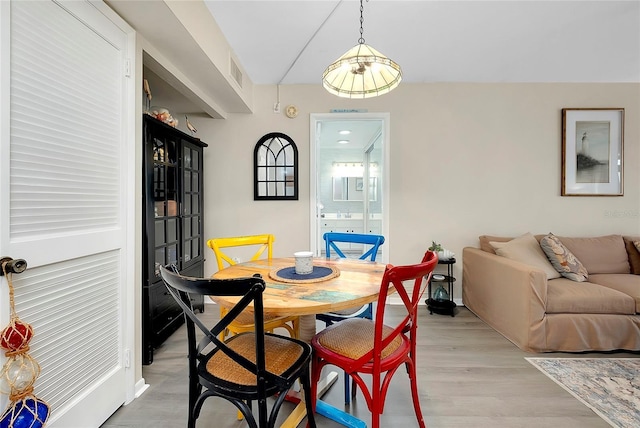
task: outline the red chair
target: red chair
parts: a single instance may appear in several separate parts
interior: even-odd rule
[[[356,318],[348,319],[332,325],[316,334],[312,340],[313,353],[312,364],[311,395],[314,399],[314,410],[318,383],[322,368],[326,365],[333,365],[342,369],[354,379],[365,397],[368,407],[372,414],[372,428],[380,428],[380,416],[383,412],[385,399],[392,376],[401,365],[405,364],[409,376],[414,407],[419,426],[425,428],[419,401],[416,373],[416,336],[418,312],[417,307],[438,260],[436,253],[427,250],[420,264],[403,266],[387,265],[382,281],[375,319]],[[388,296],[395,289],[401,299],[407,312],[400,322],[394,325],[384,325],[385,304]],[[372,384],[370,389],[360,375],[367,374],[372,376]],[[413,280],[413,290],[407,290],[403,282]]]

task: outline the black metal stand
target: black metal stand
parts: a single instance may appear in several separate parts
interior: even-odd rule
[[[439,260],[438,265],[447,265],[447,274],[445,275],[443,280],[436,281],[432,278],[428,285],[428,297],[425,302],[430,313],[431,314],[436,313],[438,314],[455,316],[455,311],[456,305],[453,299],[453,284],[456,279],[453,275],[453,266],[456,262],[456,258],[452,258],[444,260]],[[434,283],[439,284],[446,283],[449,299],[450,300],[440,300],[432,298],[432,284]]]

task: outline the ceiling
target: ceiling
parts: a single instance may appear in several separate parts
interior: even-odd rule
[[[369,119],[356,120],[336,119],[321,120],[321,126],[316,130],[319,146],[323,149],[329,148],[354,149],[361,151],[372,144],[375,140],[377,135],[382,132],[382,121],[378,119],[369,120]]]
[[[371,0],[364,3],[364,38],[366,42],[402,66],[404,82],[640,82],[640,1],[429,1]],[[320,84],[322,72],[328,65],[358,42],[360,21],[360,2],[352,0],[245,1],[204,0],[249,77],[256,84]]]
[[[402,66],[403,83],[462,82],[640,82],[640,0],[624,1],[542,1],[493,1],[371,0],[364,3],[364,40]],[[232,51],[232,60],[240,64],[243,74],[254,84],[320,84],[322,73],[328,65],[357,43],[360,21],[360,3],[356,0],[293,0],[283,1],[261,0],[103,0],[144,38],[144,74],[151,85],[154,105],[170,107],[172,112],[193,115],[203,114],[215,118],[224,118],[231,113],[252,113],[251,92],[241,93],[229,82],[227,49],[220,49],[219,38],[224,36]]]

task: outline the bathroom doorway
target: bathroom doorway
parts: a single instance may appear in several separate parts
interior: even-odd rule
[[[380,234],[385,236],[386,242],[378,256],[378,261],[388,262],[388,206],[387,202],[388,188],[388,167],[387,162],[389,150],[389,113],[330,113],[330,114],[311,114],[310,158],[311,246],[317,256],[325,256],[322,234],[329,231]],[[352,248],[346,250],[354,256],[360,255],[363,247],[352,244]]]

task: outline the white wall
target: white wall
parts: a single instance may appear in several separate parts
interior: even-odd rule
[[[198,129],[198,136],[210,145],[205,151],[205,235],[209,237],[270,232],[276,235],[275,256],[289,256],[295,251],[309,246],[309,113],[327,113],[333,108],[367,109],[371,112],[391,112],[390,226],[387,241],[391,264],[417,263],[433,239],[459,255],[455,273],[460,280],[462,264],[461,255],[463,246],[477,246],[480,234],[515,236],[529,231],[535,234],[551,232],[559,235],[590,236],[612,233],[640,235],[640,84],[436,84],[404,84],[389,94],[368,100],[344,100],[328,94],[319,85],[288,85],[280,88],[281,105],[295,104],[301,113],[294,120],[273,112],[276,86],[256,86],[255,91],[255,113],[250,115],[231,114],[226,121],[189,116]],[[560,197],[561,156],[561,108],[612,107],[625,109],[624,160],[624,197]],[[276,131],[286,133],[297,143],[300,158],[300,201],[253,201],[253,148],[262,135]],[[205,267],[206,276],[216,271],[215,260],[209,254]],[[459,279],[455,285],[455,298],[461,295]]]

